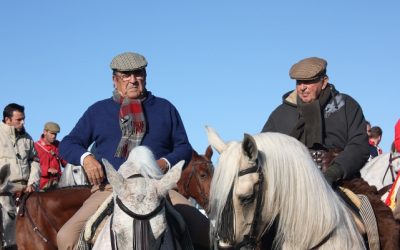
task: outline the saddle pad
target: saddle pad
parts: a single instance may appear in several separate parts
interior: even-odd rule
[[[84,238],[86,241],[90,241],[95,232],[93,232],[92,228],[96,221],[98,221],[99,217],[103,217],[103,221],[106,216],[103,215],[105,215],[110,203],[113,203],[113,194],[110,194],[109,196],[101,205],[97,210],[89,219],[86,223],[84,229]]]

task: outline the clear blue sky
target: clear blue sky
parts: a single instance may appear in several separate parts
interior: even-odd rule
[[[385,1],[315,1],[214,1],[129,1],[79,0],[57,1],[44,0],[40,1],[1,1],[0,6],[0,91],[0,101],[1,111],[10,101],[26,106],[26,128],[35,140],[39,138],[45,122],[54,121],[61,125],[60,139],[68,133],[88,106],[98,100],[110,97],[112,89],[110,61],[116,54],[127,51],[134,51],[145,55],[148,61],[148,87],[155,95],[169,99],[180,111],[191,143],[198,152],[203,153],[208,143],[204,126],[211,125],[227,140],[241,140],[244,132],[252,134],[259,132],[271,112],[281,101],[282,94],[294,88],[295,84],[288,76],[288,71],[292,64],[305,57],[316,56],[325,58],[328,62],[328,75],[338,90],[351,95],[361,104],[366,118],[383,129],[382,149],[387,152],[394,136],[394,124],[400,116],[398,109],[399,91],[398,73],[400,68],[400,4],[399,0]]]

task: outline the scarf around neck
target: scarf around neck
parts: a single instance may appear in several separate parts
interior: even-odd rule
[[[146,131],[146,123],[145,118],[142,107],[142,101],[138,99],[131,99],[122,97],[116,89],[113,92],[113,100],[117,103],[121,104],[119,114],[119,122],[122,134],[121,139],[115,153],[115,157],[123,157],[127,158],[131,150],[136,146],[140,145]]]
[[[328,102],[331,96],[331,88],[329,84],[321,93],[318,99],[310,103],[304,103],[297,95],[297,107],[300,116],[298,121],[296,125],[293,129],[290,135],[294,137],[299,140],[309,148],[318,149],[323,147],[324,142],[323,138],[324,124],[322,116],[322,112],[325,106]]]

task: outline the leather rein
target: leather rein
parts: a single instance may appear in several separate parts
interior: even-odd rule
[[[394,161],[400,158],[400,154],[397,154],[399,155],[393,157],[393,153],[390,153],[389,160],[389,162],[386,170],[382,180],[382,185],[384,182],[384,180],[386,176],[390,169],[391,179],[392,177],[392,182],[396,181],[395,180],[395,175],[393,167],[393,161]]]

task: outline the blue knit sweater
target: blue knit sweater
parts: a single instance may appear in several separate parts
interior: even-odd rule
[[[70,133],[70,134],[64,137],[59,146],[59,151],[62,158],[75,165],[80,165],[80,158],[87,150],[90,145],[94,142],[96,143],[96,150],[95,157],[101,162],[102,157],[107,159],[117,170],[125,160],[124,158],[115,157],[114,155],[122,135],[119,123],[119,113],[120,105],[110,98],[97,102],[88,108]],[[143,110],[147,124],[146,133],[142,141],[141,145],[148,146],[153,153],[156,159],[163,157],[167,159],[172,166],[181,160],[185,160],[185,164],[191,160],[192,149],[187,137],[185,129],[177,109],[167,100],[157,97],[148,92],[148,97],[142,102]]]

